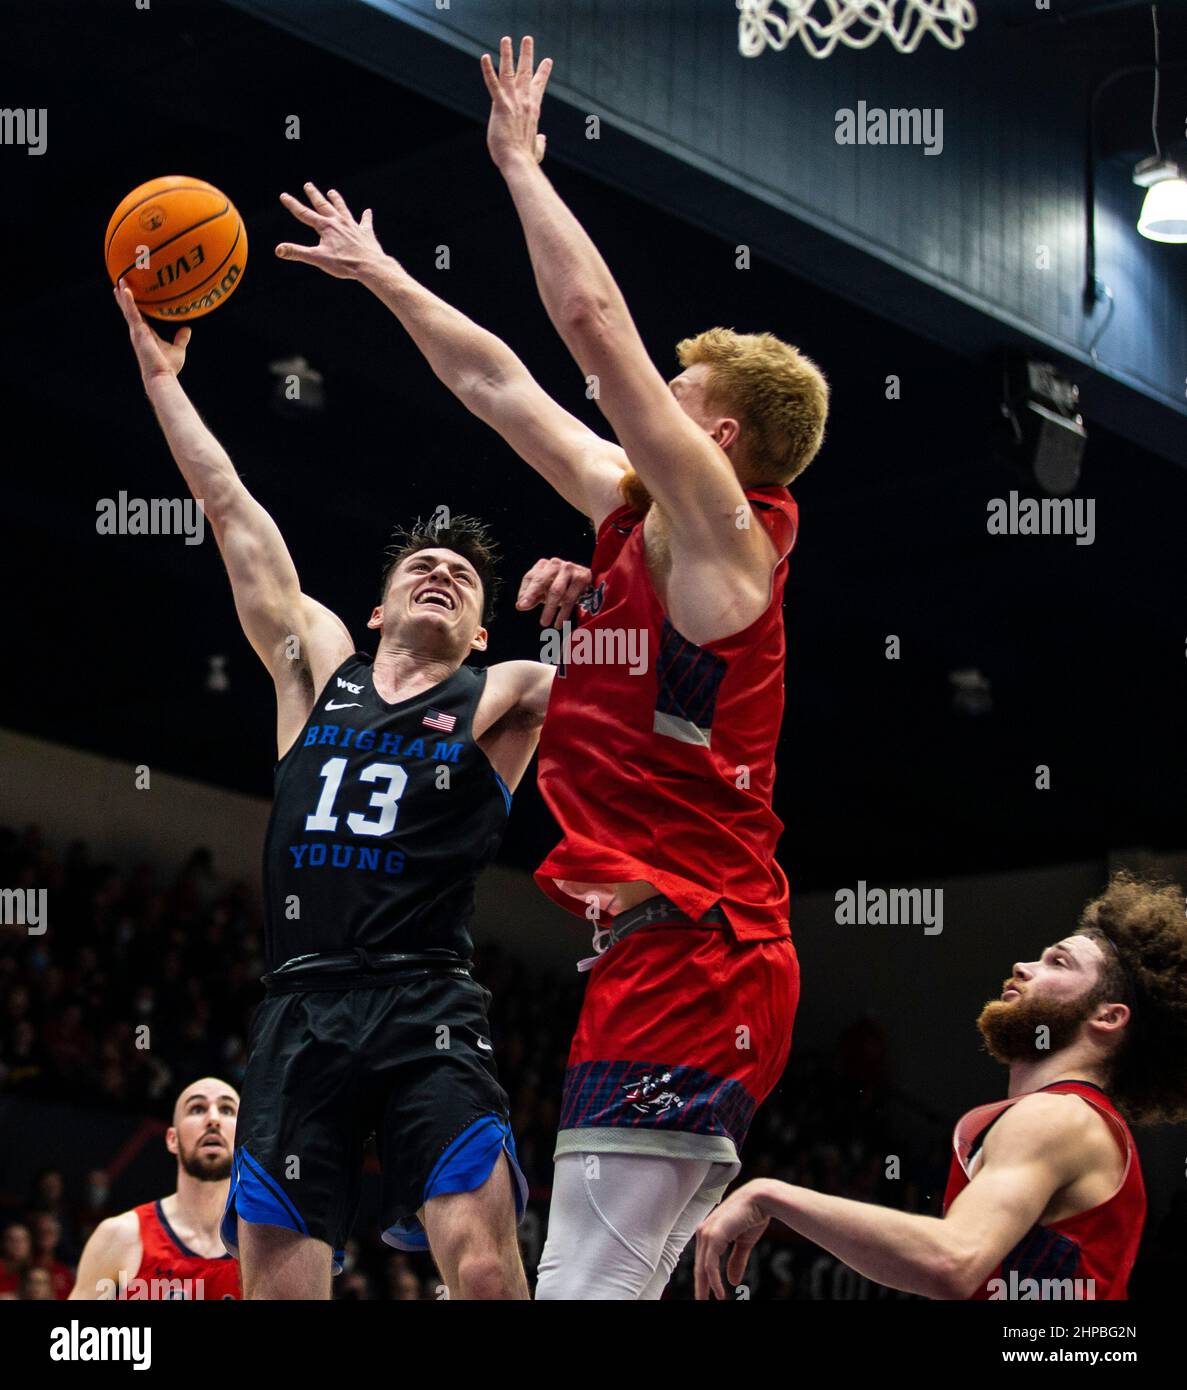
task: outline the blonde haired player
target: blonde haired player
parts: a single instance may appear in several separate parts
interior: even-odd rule
[[[635,634],[646,656],[633,675],[623,664],[572,664],[557,671],[540,746],[540,787],[565,836],[536,874],[541,888],[565,907],[596,920],[599,947],[567,1069],[548,1236],[536,1285],[538,1298],[658,1299],[682,1248],[734,1173],[749,1121],[784,1069],[798,995],[798,968],[789,933],[787,883],[773,856],[781,825],[770,808],[785,666],[781,597],[798,514],[785,485],[808,465],[821,444],[829,391],[810,359],[772,335],[714,329],[679,344],[682,371],[669,385],[656,371],[602,257],[538,168],[544,144],[535,127],[551,61],[533,73],[531,39],[525,39],[517,68],[505,38],[498,73],[483,59],[492,105],[487,144],[516,202],[543,302],[620,442],[605,441],[549,398],[508,347],[418,284],[378,244],[368,209],[356,223],[340,194],[306,185],[309,207],[284,194],[284,205],[321,238],[317,246],[280,245],[277,254],[365,284],[396,314],[442,381],[595,525],[597,544],[577,633]],[[573,597],[574,567],[549,559],[528,574],[518,606],[545,599],[548,619]]]

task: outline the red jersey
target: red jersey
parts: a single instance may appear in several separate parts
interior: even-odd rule
[[[787,879],[773,856],[783,825],[772,809],[776,746],[782,718],[785,645],[781,607],[789,553],[797,535],[797,506],[784,486],[746,489],[753,516],[760,518],[779,554],[766,611],[739,633],[699,646],[681,636],[666,615],[649,577],[644,550],[643,514],[624,505],[607,517],[598,531],[590,589],[578,606],[579,624],[570,635],[571,658],[557,669],[539,748],[539,787],[564,836],[534,875],[539,886],[559,904],[583,916],[586,904],[557,888],[555,879],[600,883],[646,880],[695,920],[719,901],[735,936],[742,941],[789,937]],[[623,657],[625,650],[637,657],[638,675]],[[597,659],[599,653],[619,652],[616,660]]]
[[[121,1297],[159,1301],[173,1299],[237,1300],[241,1298],[238,1262],[229,1254],[214,1258],[202,1257],[189,1250],[174,1233],[163,1211],[160,1200],[135,1207],[139,1222],[142,1253],[140,1265],[135,1278]]]
[[[1073,1216],[1044,1226],[1034,1226],[972,1297],[977,1300],[1057,1297],[1105,1300],[1126,1300],[1128,1279],[1137,1255],[1146,1213],[1146,1196],[1136,1147],[1126,1123],[1104,1092],[1087,1081],[1066,1081],[1039,1088],[1043,1091],[1078,1095],[1106,1119],[1126,1160],[1120,1186],[1105,1202]],[[971,1180],[969,1169],[974,1151],[992,1123],[1022,1095],[972,1109],[956,1125],[953,1136],[954,1152],[944,1203],[945,1211]]]

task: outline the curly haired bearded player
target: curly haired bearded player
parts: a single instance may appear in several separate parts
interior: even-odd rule
[[[1142,1234],[1146,1204],[1139,1159],[1127,1123],[1177,1122],[1187,1118],[1187,936],[1183,892],[1174,886],[1149,884],[1121,872],[1084,911],[1077,931],[1046,949],[1037,961],[1015,964],[999,999],[986,1004],[977,1022],[990,1055],[1009,1066],[1009,1097],[970,1110],[957,1122],[943,1219],[908,1213],[764,1180],[746,1183],[709,1217],[697,1234],[696,1296],[725,1298],[719,1263],[728,1250],[727,1278],[736,1285],[771,1218],[779,1219],[873,1281],[938,1299],[1069,1298],[1123,1300]]]

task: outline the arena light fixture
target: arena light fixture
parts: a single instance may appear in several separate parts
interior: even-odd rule
[[[1168,243],[1187,243],[1187,183],[1177,162],[1164,154],[1158,132],[1162,61],[1161,57],[1157,4],[1151,6],[1154,56],[1154,70],[1151,130],[1155,154],[1139,163],[1134,169],[1133,182],[1148,189],[1136,227],[1141,235],[1151,240]]]
[[[1091,314],[1099,302],[1108,301],[1108,312],[1089,344],[1089,355],[1097,361],[1097,345],[1112,320],[1114,304],[1112,291],[1096,274],[1096,171],[1098,108],[1105,92],[1120,80],[1149,71],[1153,77],[1150,128],[1154,154],[1140,161],[1133,170],[1133,183],[1148,190],[1136,225],[1140,234],[1147,239],[1168,243],[1187,244],[1187,180],[1181,151],[1175,150],[1177,158],[1164,152],[1159,132],[1162,61],[1157,3],[1150,5],[1153,47],[1153,64],[1121,67],[1103,77],[1094,87],[1089,100],[1085,176],[1086,251],[1083,302],[1086,313]],[[1185,62],[1177,60],[1165,66],[1182,68]]]
[[[1024,353],[1007,353],[1004,364],[1001,412],[1009,427],[1011,463],[1022,468],[1047,496],[1066,496],[1076,491],[1088,437],[1079,408],[1079,387],[1056,365],[1030,357]]]
[[[1164,157],[1154,156],[1138,163],[1133,174],[1133,183],[1148,190],[1137,223],[1137,229],[1145,238],[1166,243],[1187,243],[1187,179],[1182,168],[1173,161]]]

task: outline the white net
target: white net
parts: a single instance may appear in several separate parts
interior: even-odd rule
[[[854,48],[866,48],[884,33],[898,51],[912,53],[926,34],[931,34],[948,49],[961,48],[965,34],[976,26],[977,18],[973,0],[736,0],[739,17],[739,50],[743,56],[755,57],[768,46],[781,51],[797,34],[813,58],[827,58],[839,42]]]

